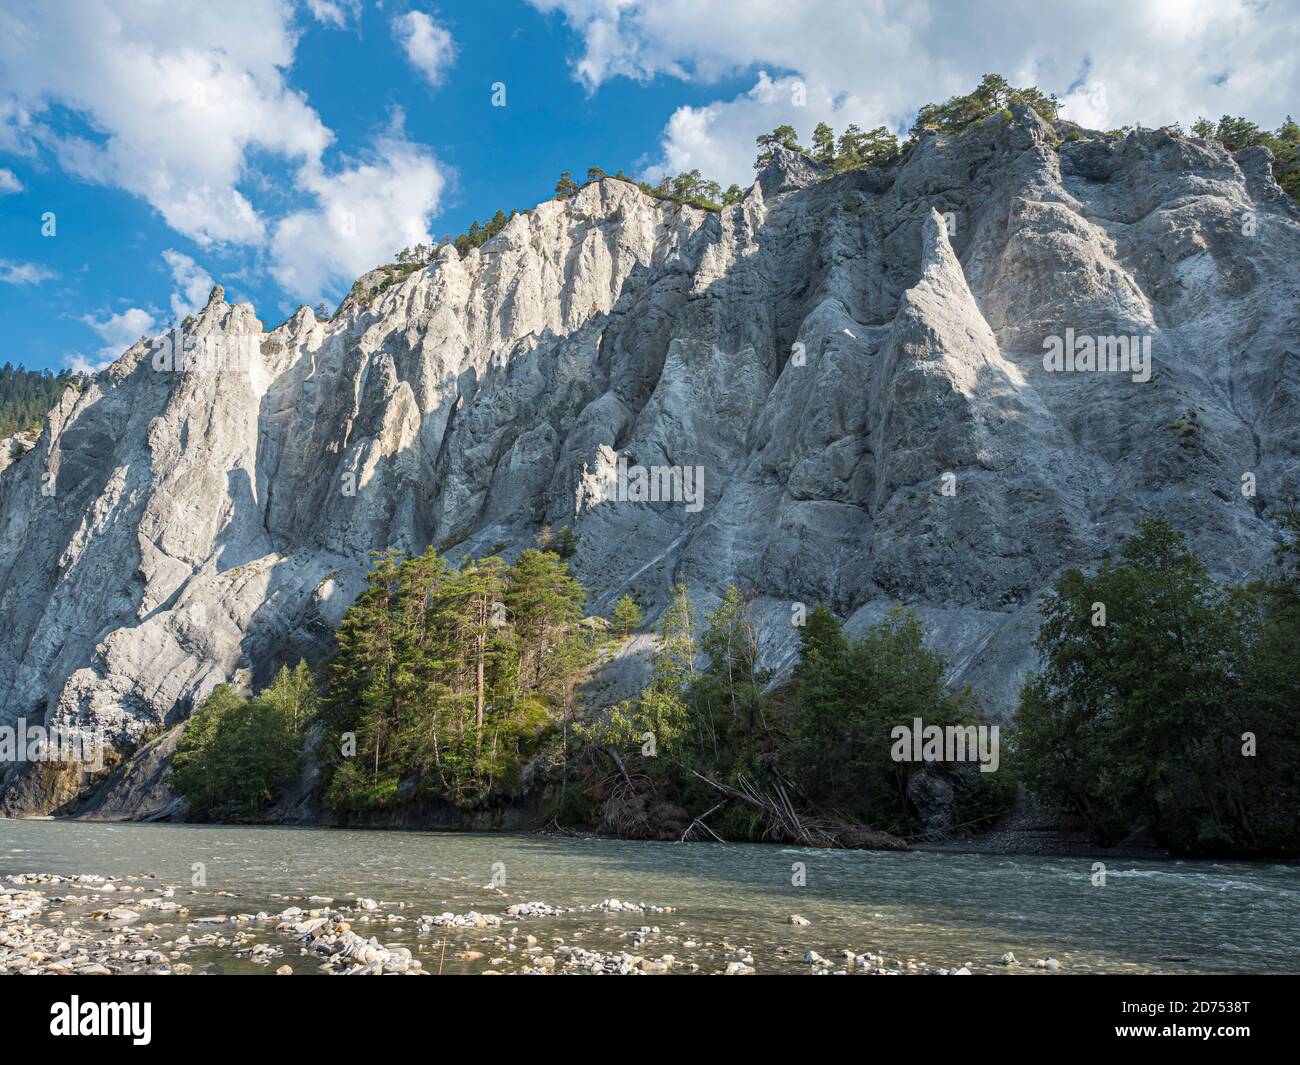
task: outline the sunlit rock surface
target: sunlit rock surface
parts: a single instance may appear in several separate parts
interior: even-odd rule
[[[974,686],[992,715],[1006,716],[1032,656],[1036,597],[1064,567],[1100,561],[1142,513],[1164,511],[1218,573],[1235,579],[1263,571],[1277,539],[1265,510],[1300,481],[1300,214],[1270,178],[1267,154],[1145,130],[1118,140],[1091,133],[1070,141],[1022,109],[951,139],[928,134],[898,167],[828,177],[802,156],[780,155],[739,204],[716,214],[657,200],[614,178],[539,206],[462,260],[448,247],[427,267],[386,285],[381,270],[365,276],[329,322],[304,309],[268,333],[250,305],[228,305],[219,286],[186,335],[193,348],[227,355],[227,366],[169,371],[165,338],[143,339],[80,392],[67,391],[31,452],[6,451],[0,479],[0,717],[102,729],[119,744],[137,744],[180,720],[218,683],[263,684],[280,663],[327,653],[333,628],[363,584],[371,550],[441,545],[451,557],[530,546],[543,524],[574,527],[581,544],[573,566],[602,612],[624,591],[661,606],[674,582],[686,582],[704,607],[733,580],[754,597],[769,665],[788,668],[796,648],[795,604],[828,603],[858,631],[899,601],[917,607],[958,683]],[[1044,339],[1076,335],[1150,338],[1150,381],[1128,372],[1048,372]],[[618,459],[632,466],[702,469],[703,506],[618,499]],[[54,792],[13,769],[0,810],[41,810]],[[635,682],[650,642],[638,639],[619,657],[600,690],[613,694]]]

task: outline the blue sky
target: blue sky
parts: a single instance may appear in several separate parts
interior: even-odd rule
[[[524,208],[550,196],[560,170],[624,169],[651,177],[695,166],[724,183],[749,180],[755,133],[789,121],[806,137],[815,123],[905,126],[919,105],[970,88],[987,69],[1064,97],[1067,116],[1104,129],[1139,120],[1148,125],[1232,112],[1275,126],[1300,94],[1293,56],[1300,50],[1295,4],[1260,0],[1081,0],[1046,13],[1028,0],[950,4],[894,0],[488,0],[438,4],[359,0],[7,0],[0,12],[0,358],[39,368],[99,365],[201,302],[213,280],[225,284],[229,298],[250,300],[269,328],[303,303],[338,302],[354,277],[420,237],[454,234],[499,209]],[[504,83],[506,106],[492,107],[493,84]]]

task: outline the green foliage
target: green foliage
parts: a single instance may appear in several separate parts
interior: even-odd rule
[[[586,185],[596,181],[611,179],[634,184],[648,195],[664,201],[687,205],[710,211],[718,211],[723,206],[743,200],[744,191],[734,184],[724,192],[718,182],[704,178],[697,168],[671,176],[665,176],[657,186],[641,181],[633,181],[620,170],[612,176],[600,168],[593,166],[587,169],[587,181],[580,186],[569,171],[563,172],[556,186],[555,196],[562,199],[572,198]]]
[[[1060,103],[1054,95],[1044,95],[1036,87],[1014,88],[1001,75],[987,74],[970,94],[955,96],[940,104],[928,104],[920,109],[910,134],[914,139],[923,129],[952,134],[959,133],[973,123],[1007,110],[1014,104],[1023,104],[1031,108],[1045,121],[1054,121],[1058,116]]]
[[[907,786],[916,772],[943,773],[954,787],[953,824],[981,824],[1009,808],[1021,779],[1050,806],[1080,817],[1100,842],[1114,842],[1142,823],[1174,849],[1194,853],[1297,853],[1300,772],[1300,509],[1279,514],[1284,533],[1273,576],[1243,588],[1218,585],[1165,522],[1151,520],[1091,577],[1069,570],[1045,599],[1038,646],[1043,668],[1023,685],[1013,745],[994,774],[893,760],[897,725],[973,725],[978,710],[969,695],[944,686],[945,660],[927,647],[916,614],[898,606],[857,641],[824,606],[811,611],[800,633],[800,656],[791,683],[773,691],[770,673],[758,667],[758,638],[745,597],[732,586],[700,625],[687,588],[678,585],[660,621],[649,682],[639,694],[598,715],[581,715],[576,693],[598,651],[599,638],[582,618],[584,592],[555,552],[528,548],[512,566],[493,556],[452,566],[432,550],[421,556],[377,555],[366,589],[343,619],[322,709],[306,664],[285,670],[251,701],[222,686],[193,713],[174,760],[171,779],[198,818],[256,819],[295,774],[308,731],[324,729],[324,802],[338,810],[385,808],[432,795],[467,809],[519,793],[527,766],[559,786],[548,807],[562,823],[641,825],[652,802],[680,803],[696,814],[718,806],[718,793],[703,781],[787,788],[803,810],[906,833],[919,827]],[[732,838],[760,838],[766,825],[751,807],[730,802],[711,818],[710,826]],[[614,634],[625,637],[642,622],[639,606],[625,595],[614,608]]]
[[[983,120],[999,114],[1010,121],[1012,104],[1026,104],[1047,122],[1059,118],[1060,102],[1054,95],[1044,94],[1035,87],[1015,88],[1001,75],[986,74],[972,92],[921,107],[903,145],[888,127],[881,126],[864,133],[857,125],[848,125],[836,142],[833,129],[823,121],[813,129],[811,149],[801,148],[794,128],[786,124],[755,138],[759,150],[754,167],[759,170],[771,162],[776,146],[809,155],[838,173],[868,167],[885,168],[899,161],[925,130],[954,135]],[[1258,145],[1267,147],[1274,155],[1273,173],[1280,186],[1294,198],[1300,198],[1300,127],[1290,117],[1272,133],[1243,118],[1224,115],[1217,124],[1202,117],[1190,127],[1195,136],[1220,140],[1231,152]],[[1108,137],[1122,138],[1131,127],[1107,132]],[[1164,128],[1171,134],[1183,134],[1177,123]],[[1072,130],[1064,139],[1079,140],[1082,134]]]
[[[722,189],[718,182],[703,178],[698,169],[692,169],[672,177],[670,184],[670,193],[675,199],[685,202],[704,202],[716,209],[722,198]]]
[[[820,123],[813,129],[811,150],[798,145],[796,130],[785,124],[755,138],[759,150],[754,166],[760,170],[773,160],[775,147],[807,154],[832,168],[833,174],[868,167],[883,168],[898,162],[923,131],[930,130],[952,134],[960,133],[973,123],[996,114],[1010,118],[1010,105],[1018,103],[1028,105],[1047,121],[1056,120],[1060,103],[1054,95],[1044,95],[1036,87],[1014,88],[1001,76],[988,73],[971,93],[954,97],[941,104],[927,104],[921,108],[910,131],[908,145],[901,144],[895,134],[884,125],[865,132],[851,123],[836,141],[833,130],[825,123]]]
[[[721,211],[723,196],[719,183],[703,179],[698,170],[692,170],[676,176],[665,176],[656,187],[642,181],[635,183],[642,192],[662,201],[690,206],[709,211]],[[742,192],[734,202],[744,198]],[[628,180],[619,176],[620,180]]]
[[[678,585],[661,621],[649,684],[637,697],[619,704],[601,718],[580,728],[580,737],[600,751],[615,751],[617,786],[643,780],[653,792],[700,812],[717,805],[718,795],[702,778],[734,786],[745,782],[769,792],[783,785],[807,812],[863,821],[894,831],[911,831],[918,825],[905,788],[920,766],[892,761],[892,729],[920,717],[928,725],[973,724],[975,708],[968,692],[951,693],[943,684],[944,660],[924,646],[924,631],[914,614],[899,607],[859,642],[846,639],[839,621],[823,606],[811,612],[801,633],[800,659],[792,685],[773,691],[771,671],[759,668],[759,642],[746,597],[732,585],[699,627],[687,589]],[[985,820],[1013,805],[1016,787],[1006,770],[986,775],[954,767],[941,770],[953,778],[957,816],[965,821]],[[759,838],[766,825],[751,807],[731,805],[711,825],[735,838]]]
[[[7,362],[0,369],[0,437],[22,432],[39,431],[45,417],[69,385],[80,387],[81,377],[65,370],[57,374],[46,371],[31,371]]]
[[[636,698],[613,707],[602,722],[584,730],[585,736],[603,746],[613,748],[643,747],[647,733],[652,735],[653,759],[664,758],[675,763],[679,761],[692,721],[688,698],[695,673],[694,665],[697,652],[694,609],[687,589],[680,585],[673,589],[673,599],[661,620],[658,643],[653,657],[650,683]]]
[[[561,527],[555,535],[554,542],[554,551],[562,559],[566,560],[574,556],[578,549],[579,543],[576,533],[567,525]]]
[[[755,169],[761,169],[769,164],[775,158],[775,148],[780,148],[791,151],[805,153],[805,149],[798,144],[796,130],[790,125],[780,125],[770,132],[759,135],[756,139],[756,144],[760,150],[755,162]]]
[[[898,161],[902,155],[902,149],[896,136],[886,126],[879,126],[865,133],[851,123],[839,138],[837,151],[830,160],[836,173],[868,167],[884,168]]]
[[[801,634],[801,658],[795,674],[793,717],[782,752],[783,762],[812,802],[824,808],[845,810],[868,822],[895,831],[908,831],[915,823],[907,798],[906,785],[920,765],[892,760],[892,730],[920,718],[927,727],[974,724],[974,704],[968,692],[952,693],[944,684],[945,661],[924,645],[924,631],[914,612],[896,606],[858,642],[846,637],[838,620],[822,606],[810,613]]]
[[[555,197],[561,199],[571,198],[576,195],[580,188],[577,182],[573,180],[571,172],[565,170],[557,181],[555,188]]]
[[[776,145],[795,151],[800,151],[831,167],[833,173],[868,167],[886,167],[901,159],[902,149],[896,136],[883,125],[865,133],[856,125],[849,125],[837,141],[833,130],[826,123],[821,123],[814,129],[812,150],[807,151],[799,146],[792,126],[782,126],[756,139],[761,150],[755,161],[755,168],[760,169],[772,161]]]
[[[708,615],[699,646],[708,664],[691,685],[691,700],[696,720],[696,752],[700,763],[731,776],[739,768],[751,768],[769,747],[766,690],[772,673],[758,668],[759,652],[757,635],[748,613],[748,603],[734,584],[729,586],[717,607]]]
[[[1026,784],[1054,808],[1079,815],[1097,840],[1111,843],[1145,821],[1161,842],[1182,852],[1295,851],[1300,845],[1296,814],[1300,804],[1300,673],[1295,660],[1300,641],[1300,573],[1286,562],[1295,556],[1297,523],[1292,519],[1275,578],[1246,589],[1219,585],[1164,520],[1146,519],[1125,544],[1119,563],[1104,562],[1092,577],[1071,569],[1058,580],[1042,604],[1044,621],[1037,643],[1043,669],[1026,680],[1017,717],[1017,746]],[[1244,754],[1248,733],[1255,737],[1257,754]],[[1098,624],[1098,604],[1105,604],[1104,624]]]
[[[273,801],[283,786],[298,772],[306,727],[318,709],[315,682],[304,661],[294,669],[283,667],[271,686],[249,701],[228,685],[221,685],[193,712],[177,745],[171,768],[171,785],[190,802],[190,815],[198,819],[245,819],[254,817]]]
[[[822,162],[829,164],[833,162],[835,157],[835,139],[833,130],[830,126],[823,122],[815,126],[812,137],[812,156]]]
[[[1248,147],[1261,146],[1268,148],[1274,156],[1272,167],[1275,180],[1294,199],[1300,200],[1300,128],[1289,115],[1279,128],[1271,133],[1244,118],[1223,115],[1217,124],[1205,118],[1198,119],[1191,128],[1193,134],[1204,139],[1217,139],[1230,151],[1236,152]]]
[[[473,221],[467,231],[455,237],[445,236],[441,243],[453,245],[462,258],[475,248],[479,247],[501,231],[510,220],[521,212],[512,209],[508,215],[500,209],[486,222]],[[412,247],[404,248],[396,255],[394,263],[388,266],[391,275],[389,283],[402,279],[417,270],[427,267],[433,260],[438,247],[422,243]]]
[[[512,567],[495,557],[466,561],[456,570],[431,549],[419,557],[404,557],[392,552],[377,556],[366,589],[345,615],[338,636],[338,653],[330,666],[325,713],[329,732],[326,803],[339,810],[392,805],[402,796],[433,795],[467,808],[499,793],[510,794],[520,786],[525,764],[537,754],[553,724],[573,713],[575,684],[584,676],[593,652],[579,625],[585,594],[556,554],[528,548]]]
[[[619,638],[626,639],[632,635],[642,622],[642,612],[636,601],[631,595],[625,594],[616,602],[613,614],[613,628],[615,633]]]

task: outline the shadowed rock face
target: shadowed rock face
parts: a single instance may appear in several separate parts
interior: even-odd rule
[[[860,630],[898,600],[917,607],[958,681],[976,686],[993,714],[1006,714],[1032,657],[1036,597],[1063,567],[1101,560],[1140,514],[1163,510],[1218,572],[1239,579],[1266,566],[1277,534],[1263,512],[1300,478],[1300,214],[1270,178],[1267,154],[1151,132],[1069,141],[1025,109],[951,139],[927,135],[898,167],[826,178],[805,158],[780,154],[741,203],[717,215],[658,201],[612,178],[538,207],[462,260],[446,247],[434,264],[384,288],[368,274],[330,322],[305,309],[267,333],[249,305],[228,305],[219,287],[186,336],[209,350],[253,352],[236,369],[167,371],[162,340],[143,340],[54,410],[36,446],[0,472],[0,717],[99,728],[127,743],[181,720],[218,682],[262,683],[281,662],[327,652],[332,629],[363,584],[370,550],[445,544],[451,557],[530,545],[542,524],[574,526],[581,544],[574,568],[603,612],[626,590],[657,604],[682,580],[705,606],[732,580],[754,595],[769,665],[789,666],[796,643],[791,604],[826,602]],[[1077,336],[1151,338],[1152,374],[1046,371],[1044,339]],[[703,506],[618,499],[619,458],[630,468],[702,468]],[[18,768],[1,804],[11,812],[43,805]],[[1242,496],[1242,474],[1254,474],[1258,494]]]

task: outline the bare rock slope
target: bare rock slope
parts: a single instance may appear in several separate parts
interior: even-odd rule
[[[433,264],[385,286],[382,272],[366,276],[329,322],[304,309],[268,333],[249,304],[228,305],[219,286],[187,333],[188,344],[249,359],[169,371],[164,338],[144,339],[54,409],[36,446],[0,471],[0,724],[20,718],[100,729],[130,745],[176,723],[218,682],[262,683],[281,662],[319,656],[364,578],[370,551],[441,544],[452,557],[527,546],[543,524],[573,526],[581,539],[575,567],[602,612],[625,590],[658,604],[680,580],[706,602],[733,580],[754,594],[770,664],[788,667],[796,644],[791,604],[825,602],[860,629],[897,601],[917,606],[958,682],[975,685],[992,714],[1007,714],[1032,655],[1036,597],[1064,566],[1096,563],[1143,512],[1163,510],[1218,572],[1237,579],[1264,567],[1276,540],[1265,510],[1300,479],[1300,214],[1271,179],[1267,154],[1151,131],[1070,139],[1023,108],[952,138],[927,135],[896,168],[826,177],[806,158],[780,154],[740,203],[717,214],[657,200],[614,178],[539,206],[463,259],[445,247]],[[1151,373],[1045,369],[1044,344],[1051,337],[1148,338]],[[619,465],[646,468],[671,490],[673,467],[703,476],[700,505],[619,498]],[[42,810],[59,794],[21,765],[10,772],[0,810]]]

